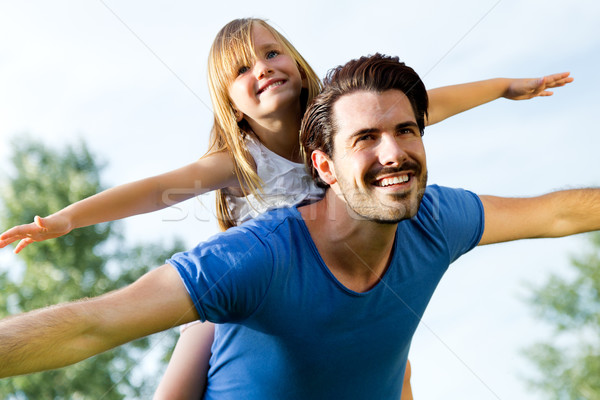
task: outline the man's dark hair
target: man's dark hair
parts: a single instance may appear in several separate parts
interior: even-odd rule
[[[333,116],[333,106],[340,97],[359,91],[368,91],[380,93],[392,89],[400,90],[406,95],[412,107],[418,125],[422,135],[424,131],[425,119],[427,115],[428,103],[428,98],[426,89],[420,78],[414,70],[407,66],[396,57],[387,56],[377,53],[377,54],[356,59],[330,70],[325,78],[323,91],[310,104],[304,116],[301,127],[300,140],[305,164],[319,187],[329,187],[319,177],[317,172],[312,166],[311,155],[314,150],[321,150],[331,158],[333,153],[333,140],[336,128]]]

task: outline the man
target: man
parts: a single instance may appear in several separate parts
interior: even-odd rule
[[[410,341],[429,300],[449,264],[476,245],[533,237],[553,237],[600,229],[600,189],[564,191],[529,199],[511,199],[476,195],[467,191],[426,185],[427,170],[422,135],[427,104],[426,91],[417,74],[396,59],[378,55],[354,60],[328,74],[324,91],[307,110],[300,138],[314,177],[328,189],[323,200],[296,208],[274,210],[240,227],[228,230],[189,252],[175,255],[170,261],[125,288],[100,297],[10,317],[0,322],[0,377],[65,366],[132,340],[197,318],[218,322],[206,398],[232,399],[327,398],[356,398],[399,399]]]

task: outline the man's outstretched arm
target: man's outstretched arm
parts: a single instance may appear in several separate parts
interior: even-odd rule
[[[508,198],[489,196],[480,196],[485,212],[485,229],[479,245],[529,238],[560,237],[600,229],[600,189],[578,189],[560,191],[532,198]]]
[[[97,297],[50,307],[6,318],[0,321],[0,377],[12,376],[62,367],[75,363],[135,339],[170,328],[177,325],[197,319],[197,314],[190,298],[176,270],[168,265],[164,265],[143,276],[131,285],[116,291]]]

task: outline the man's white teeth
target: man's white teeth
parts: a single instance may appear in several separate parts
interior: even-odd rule
[[[283,81],[280,81],[273,83],[268,86],[261,91],[261,93],[273,88],[281,85],[282,83],[283,85]]]
[[[389,178],[385,178],[383,179],[379,182],[379,186],[385,187],[391,185],[403,183],[408,181],[410,176],[406,175],[400,175],[402,176],[397,176]]]

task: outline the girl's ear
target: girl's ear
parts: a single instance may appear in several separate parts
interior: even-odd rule
[[[308,79],[304,69],[299,66],[298,67],[301,77],[302,87],[303,89],[307,89],[308,87]]]
[[[235,118],[238,123],[242,121],[244,116],[242,112],[241,112],[237,109],[236,108],[232,108]]]
[[[334,169],[333,163],[329,157],[323,152],[319,150],[314,150],[311,155],[311,160],[314,167],[318,173],[320,178],[327,184],[332,185],[337,182]]]

